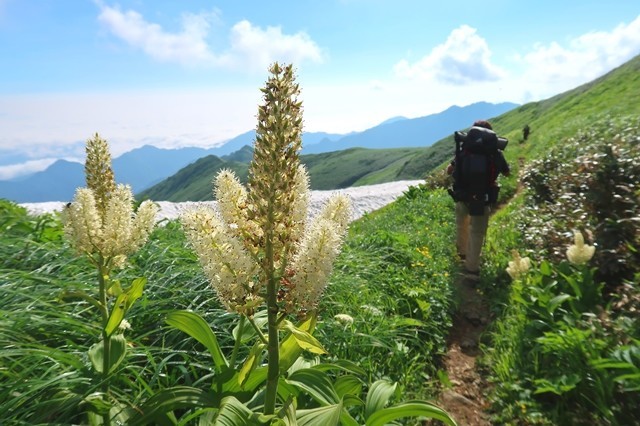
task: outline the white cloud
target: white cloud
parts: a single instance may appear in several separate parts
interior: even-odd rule
[[[118,8],[99,4],[101,11],[98,19],[111,33],[131,46],[140,49],[152,58],[167,62],[175,62],[185,65],[199,65],[240,69],[257,69],[262,71],[273,61],[284,61],[299,64],[306,60],[322,62],[321,48],[305,33],[301,32],[292,35],[284,34],[281,28],[269,26],[265,29],[252,25],[249,21],[243,20],[235,24],[231,29],[229,36],[229,47],[221,52],[214,52],[208,40],[211,21],[218,18],[215,13],[193,14],[182,15],[182,30],[171,34],[158,24],[149,22],[138,12],[130,10],[123,12]]]
[[[3,166],[0,166],[0,181],[9,180],[44,170],[59,159],[55,158],[47,158],[45,159],[33,160],[22,163]]]
[[[320,48],[306,33],[302,32],[292,35],[283,34],[280,27],[268,27],[264,30],[254,26],[248,20],[243,20],[233,26],[230,37],[231,41],[230,50],[225,56],[229,63],[234,65],[245,64],[257,70],[265,70],[269,64],[275,61],[285,62],[298,64],[308,59],[314,62],[322,62],[323,58]]]
[[[477,30],[467,25],[463,25],[451,32],[445,43],[437,46],[426,56],[412,64],[403,59],[394,66],[395,74],[402,77],[425,79],[430,79],[454,85],[464,85],[477,82],[495,81],[505,76],[505,72],[491,62],[491,52],[485,40],[477,34]]]
[[[543,44],[536,44],[526,51],[512,58],[512,68],[507,72],[497,67],[490,61],[491,51],[485,40],[478,35],[475,29],[464,25],[454,30],[443,44],[438,45],[427,55],[412,64],[406,58],[394,66],[397,84],[413,82],[416,91],[424,89],[431,102],[445,92],[454,103],[484,101],[494,102],[507,101],[523,103],[540,100],[574,88],[593,80],[629,60],[640,53],[640,15],[628,24],[621,24],[609,31],[588,32],[562,44],[556,41]],[[415,80],[419,80],[421,84],[415,84]]]
[[[177,62],[184,64],[205,63],[215,62],[215,57],[207,44],[206,39],[210,24],[206,15],[185,14],[182,18],[182,31],[178,33],[169,33],[163,30],[160,25],[147,22],[139,13],[130,10],[125,12],[102,4],[98,20],[102,23],[116,36],[132,46],[142,49],[145,53],[154,58],[162,61]]]
[[[640,15],[628,24],[621,24],[609,32],[604,31],[592,32],[582,35],[570,41],[565,48],[555,41],[546,45],[537,45],[529,52],[518,59],[527,67],[523,79],[530,85],[545,85],[553,92],[569,89],[596,78],[615,67],[620,65],[640,53]]]

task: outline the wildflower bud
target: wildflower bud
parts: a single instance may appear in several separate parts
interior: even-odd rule
[[[506,269],[507,272],[513,280],[517,279],[519,277],[524,274],[529,270],[530,266],[530,259],[527,257],[521,258],[519,254],[516,250],[512,250],[513,261],[510,261],[508,266]]]
[[[567,250],[566,254],[568,259],[572,264],[579,265],[587,263],[593,256],[595,251],[595,246],[590,246],[584,243],[584,238],[581,232],[575,230],[574,235],[574,244],[570,246]]]
[[[317,219],[302,239],[298,251],[295,255],[291,267],[293,274],[291,280],[292,286],[290,294],[293,304],[301,310],[311,310],[315,307],[327,284],[329,276],[332,270],[333,262],[339,251],[341,243],[340,235],[336,231],[333,223],[325,219]]]
[[[345,325],[352,325],[354,321],[353,317],[347,314],[336,314],[334,317],[335,320]]]
[[[109,194],[103,211],[100,212],[94,191],[88,188],[79,188],[76,192],[74,202],[63,211],[62,218],[66,236],[80,253],[87,254],[99,253],[104,259],[109,261],[110,267],[119,267],[123,266],[127,256],[141,247],[146,241],[155,224],[155,216],[158,209],[156,205],[148,201],[141,204],[137,214],[133,213],[133,195],[129,186],[125,185],[117,185]]]

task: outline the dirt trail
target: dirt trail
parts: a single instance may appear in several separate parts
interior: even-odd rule
[[[487,304],[483,297],[474,286],[473,282],[461,276],[456,282],[456,293],[458,301],[458,308],[453,320],[453,325],[448,340],[448,351],[444,358],[444,367],[447,373],[451,386],[443,390],[438,401],[440,406],[446,410],[461,426],[484,426],[491,425],[489,418],[485,411],[489,406],[486,396],[487,384],[479,373],[476,363],[476,358],[480,355],[479,342],[480,337],[490,319],[490,312]]]

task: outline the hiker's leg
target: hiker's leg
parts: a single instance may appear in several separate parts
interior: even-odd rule
[[[457,236],[456,245],[458,254],[462,256],[467,256],[469,233],[469,214],[467,206],[462,202],[456,202],[455,208],[456,214],[456,224]]]
[[[488,225],[490,209],[487,205],[485,208],[485,214],[481,216],[470,216],[470,223],[469,242],[465,264],[465,268],[469,271],[475,272],[479,271],[480,265],[480,257],[481,251]]]

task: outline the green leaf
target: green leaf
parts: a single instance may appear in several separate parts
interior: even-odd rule
[[[103,308],[100,302],[85,292],[80,290],[74,290],[72,291],[65,291],[59,296],[63,300],[69,298],[78,298],[83,300],[100,310]]]
[[[297,327],[290,322],[285,320],[284,328],[289,331],[295,340],[298,345],[303,349],[316,354],[327,354],[326,350],[322,347],[321,343],[307,331],[301,329]]]
[[[378,380],[372,384],[367,395],[365,403],[365,419],[367,419],[374,413],[384,408],[388,403],[390,398],[394,395],[397,385],[395,382],[393,384],[386,380]]]
[[[342,403],[311,409],[305,410],[297,410],[297,418],[298,426],[335,426],[340,425],[341,416],[343,411]]]
[[[212,394],[203,391],[199,389],[185,386],[175,386],[177,387],[167,388],[160,391],[147,400],[144,404],[138,407],[139,414],[130,420],[130,425],[134,426],[141,425],[157,424],[159,422],[165,423],[168,419],[167,413],[177,409],[204,408],[216,407],[216,401]]]
[[[542,261],[540,265],[540,271],[543,276],[551,276],[552,274],[552,269],[550,264],[546,261]]]
[[[315,400],[324,405],[337,404],[340,400],[340,399],[328,376],[324,372],[310,368],[298,370],[291,374],[285,381],[305,391]]]
[[[293,334],[291,334],[282,340],[280,344],[280,353],[279,368],[281,373],[286,372],[300,355],[302,350]],[[311,333],[315,326],[316,322],[316,318],[315,314],[311,316],[297,327],[300,330]]]
[[[341,398],[343,398],[348,395],[359,397],[362,392],[363,382],[358,378],[352,375],[344,375],[339,377],[335,380],[334,387],[338,396]]]
[[[107,289],[107,294],[110,296],[114,296],[116,297],[120,295],[124,292],[122,288],[119,280],[109,280],[110,284],[108,288]]]
[[[213,423],[213,419],[215,415],[218,411],[217,407],[213,408],[201,408],[189,411],[189,414],[182,416],[176,426],[188,426],[196,424],[199,426],[208,426]],[[194,422],[195,419],[198,419],[198,422]]]
[[[549,301],[547,309],[549,313],[553,313],[564,301],[571,298],[571,296],[564,293],[554,297]]]
[[[249,376],[256,368],[258,366],[261,359],[261,355],[266,345],[258,341],[252,348],[248,356],[238,374],[238,380],[241,387],[244,387],[245,383],[246,383]]]
[[[109,339],[110,343],[109,360],[109,367],[108,371],[109,373],[115,370],[125,357],[127,349],[126,340],[123,335],[114,335]],[[103,340],[91,346],[88,352],[88,355],[94,369],[99,373],[103,374],[104,346]]]
[[[368,373],[361,367],[355,363],[348,360],[339,359],[328,363],[322,363],[314,366],[313,368],[323,371],[338,370],[354,374],[359,377],[365,379],[368,377]]]
[[[247,376],[242,387],[240,385],[239,373],[229,369],[221,374],[222,387],[222,391],[225,395],[232,394],[237,396],[243,394],[250,398],[257,387],[266,381],[268,368],[265,366],[259,366]]]
[[[219,372],[228,367],[227,361],[219,346],[215,335],[204,319],[197,314],[189,311],[176,311],[170,313],[165,320],[167,324],[184,332],[204,345],[210,353],[217,371]]]
[[[253,426],[262,422],[258,422],[258,415],[252,411],[242,403],[234,397],[230,396],[222,399],[218,414],[214,420],[214,425],[219,426]]]
[[[377,411],[367,418],[366,422],[366,426],[384,426],[397,419],[409,417],[424,417],[439,420],[450,426],[457,426],[457,423],[444,410],[433,404],[425,401],[411,401],[402,403]]]
[[[117,329],[125,315],[138,298],[142,296],[144,287],[147,281],[143,276],[142,278],[138,278],[133,281],[131,287],[125,292],[118,295],[115,302],[107,323],[105,330],[108,336],[111,336]]]

